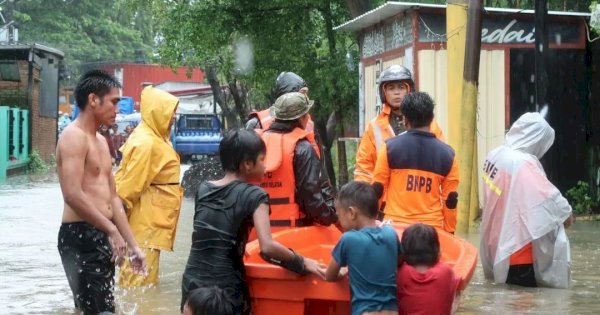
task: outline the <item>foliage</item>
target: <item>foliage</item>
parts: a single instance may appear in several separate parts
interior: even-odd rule
[[[97,66],[98,62],[104,61],[147,60],[152,56],[152,47],[154,40],[152,33],[151,23],[145,18],[144,11],[135,16],[122,9],[121,1],[114,0],[106,1],[29,0],[16,2],[14,16],[19,26],[19,42],[38,43],[62,50],[65,54],[65,62],[72,73],[72,78],[76,80],[78,66]]]
[[[589,189],[589,183],[582,181],[578,181],[577,185],[568,190],[566,194],[570,201],[575,213],[580,215],[585,214],[590,214],[599,204],[592,198],[588,195]]]
[[[346,159],[346,166],[347,178],[351,179],[354,178],[354,173],[356,161],[356,152],[358,148],[358,141],[345,141]],[[339,180],[340,177],[340,166],[338,154],[340,147],[339,145],[333,145],[332,148],[332,153],[334,164],[334,170],[336,175]],[[340,183],[340,187],[341,185],[344,183]]]
[[[41,157],[38,150],[34,149],[30,155],[29,156],[28,171],[32,173],[38,173],[46,171],[50,168],[49,167]]]
[[[352,106],[356,103],[357,69],[357,46],[352,35],[332,31],[331,27],[340,24],[350,18],[343,1],[306,0],[293,2],[282,0],[261,1],[241,0],[178,2],[166,12],[169,22],[163,26],[163,41],[158,50],[162,61],[171,65],[200,66],[204,69],[215,67],[221,82],[239,87],[239,91],[246,91],[246,95],[240,95],[241,101],[240,109],[246,111],[268,107],[275,79],[281,71],[293,71],[301,75],[307,82],[310,88],[310,97],[317,100],[318,104],[315,115],[317,119],[326,120],[332,109],[342,103]],[[236,49],[243,40],[251,43],[252,65],[246,69],[236,62]],[[348,51],[352,57],[352,70],[347,69],[345,56]]]
[[[161,43],[158,50],[161,61],[172,66],[202,67],[230,128],[239,127],[250,110],[266,109],[273,101],[271,92],[278,74],[283,71],[294,71],[305,79],[310,89],[309,96],[317,101],[312,113],[320,134],[324,136],[325,125],[330,114],[335,111],[343,122],[345,113],[355,113],[354,107],[357,102],[358,64],[358,46],[353,34],[333,31],[333,27],[351,19],[344,0],[306,0],[298,1],[276,0],[263,1],[243,0],[215,0],[211,1],[180,1],[172,3],[164,12],[166,18],[161,28]],[[330,148],[332,139],[324,139],[325,146]],[[227,93],[220,92],[223,85],[228,87]]]
[[[597,9],[598,3],[597,1],[592,1],[592,2],[589,8],[592,13],[592,15],[590,21],[590,27],[596,34],[600,34],[600,9]]]

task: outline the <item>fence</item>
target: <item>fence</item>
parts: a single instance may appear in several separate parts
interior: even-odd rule
[[[29,111],[17,108],[11,108],[7,106],[0,106],[0,181],[4,181],[7,176],[25,170],[29,161]]]

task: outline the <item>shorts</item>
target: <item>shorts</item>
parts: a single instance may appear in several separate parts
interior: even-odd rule
[[[58,236],[58,249],[61,259],[73,296],[75,307],[86,314],[114,313],[115,309],[113,292],[115,269],[115,264],[111,262],[112,250],[107,235],[87,222],[77,222],[73,223],[63,223],[60,228]]]
[[[520,264],[518,265],[512,265],[510,266],[506,282],[508,284],[512,284],[521,286],[526,287],[537,287],[537,283],[535,278],[535,274],[533,264]]]

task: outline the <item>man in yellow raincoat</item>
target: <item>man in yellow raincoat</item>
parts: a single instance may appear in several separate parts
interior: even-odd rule
[[[145,252],[148,265],[148,275],[144,277],[133,273],[127,261],[120,270],[119,279],[119,286],[124,287],[140,286],[158,283],[159,262],[160,250],[167,250],[172,251],[182,198],[182,189],[179,183],[180,177],[180,162],[178,156],[169,140],[170,132],[178,102],[176,97],[164,91],[151,87],[146,87],[141,93],[141,123],[135,129],[126,142],[120,149],[122,153],[122,161],[115,175],[117,192],[125,206],[129,223],[139,245]]]

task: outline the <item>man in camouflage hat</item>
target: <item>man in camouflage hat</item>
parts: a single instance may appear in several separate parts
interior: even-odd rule
[[[295,92],[299,92],[307,96],[309,89],[303,78],[293,72],[281,72],[277,78],[275,87],[272,92],[272,99],[275,100],[286,93]],[[251,112],[248,117],[248,120],[245,124],[245,129],[250,130],[268,130],[275,118],[271,113],[272,106],[264,110]],[[313,135],[309,139],[319,158],[321,154],[321,150],[316,138],[314,122],[308,114],[308,121],[305,125],[304,129]]]
[[[270,109],[270,113],[275,120],[271,125],[261,136],[267,147],[265,159],[266,172],[261,187],[269,193],[271,208],[271,226],[273,231],[316,224],[329,225],[338,221],[333,204],[333,198],[325,192],[331,187],[324,187],[320,180],[321,164],[315,150],[311,144],[313,134],[304,130],[309,120],[308,112],[314,103],[304,94],[297,91],[281,95]]]

